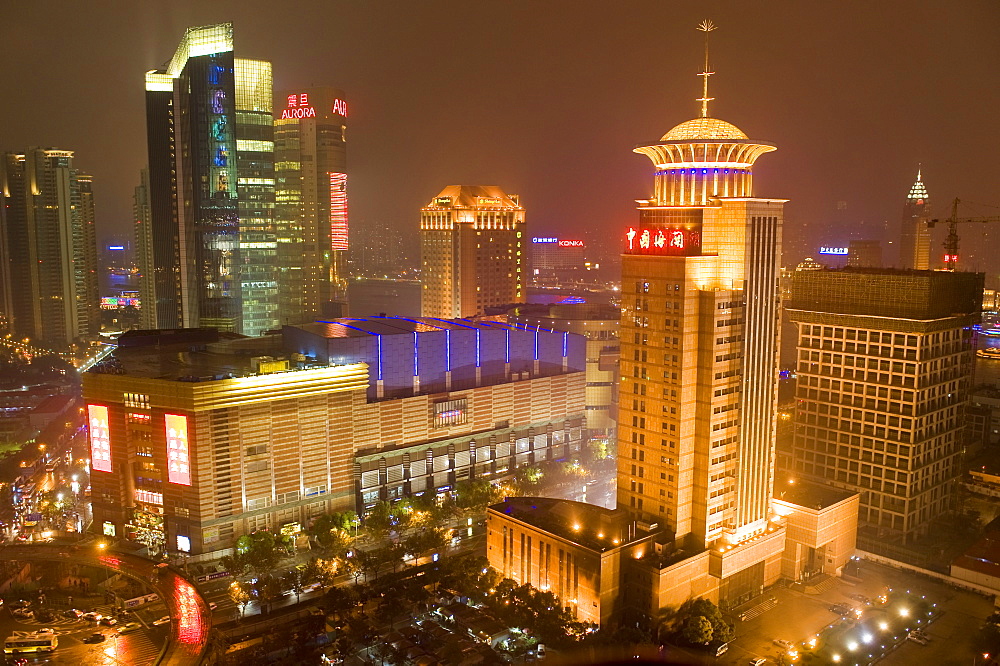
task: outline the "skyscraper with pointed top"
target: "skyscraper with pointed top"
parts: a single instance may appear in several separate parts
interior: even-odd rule
[[[555,507],[509,500],[490,509],[488,524],[489,561],[516,580],[556,589],[583,619],[610,620],[616,611],[639,623],[648,622],[659,609],[699,596],[731,609],[756,597],[782,577],[797,580],[816,572],[835,573],[854,553],[858,495],[799,483],[776,490],[775,469],[779,327],[779,270],[784,199],[755,197],[752,169],[759,156],[777,149],[771,143],[754,140],[733,124],[708,115],[708,63],[706,57],[700,116],[678,124],[656,141],[634,148],[654,163],[652,197],[638,200],[637,222],[623,230],[616,511],[597,516],[593,508],[565,503]],[[698,28],[707,33],[715,28],[708,20]]]
[[[931,269],[930,262],[931,234],[928,224],[930,220],[930,207],[928,194],[922,178],[922,171],[919,167],[916,180],[908,192],[905,203],[901,228],[900,253],[900,267],[922,270]]]

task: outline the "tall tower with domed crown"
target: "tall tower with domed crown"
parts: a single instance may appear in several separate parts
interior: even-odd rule
[[[918,168],[917,178],[907,194],[901,227],[900,262],[900,267],[922,270],[928,270],[930,266],[931,233],[928,224],[930,220],[930,206],[928,194],[922,179],[922,170]]]
[[[656,141],[633,149],[650,158],[654,167],[653,197],[638,202],[638,220],[624,231],[622,269],[621,372],[619,426],[618,504],[640,520],[672,529],[678,541],[695,548],[731,547],[766,534],[772,527],[771,497],[773,489],[779,322],[778,280],[784,200],[754,197],[752,168],[759,156],[776,149],[773,144],[752,139],[731,123],[707,116],[707,103],[702,99],[704,116],[680,123]],[[729,605],[763,587],[764,569],[729,591]]]

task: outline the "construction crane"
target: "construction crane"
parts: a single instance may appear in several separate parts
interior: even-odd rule
[[[928,220],[927,227],[932,229],[938,222],[948,223],[948,233],[943,244],[945,250],[944,261],[944,270],[955,271],[959,260],[959,237],[956,226],[961,223],[981,223],[1000,222],[1000,216],[991,216],[959,218],[958,214],[959,198],[954,198],[952,205],[951,216],[945,220],[935,219]]]

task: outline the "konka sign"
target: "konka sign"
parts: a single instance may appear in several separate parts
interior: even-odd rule
[[[692,256],[700,253],[701,245],[701,232],[684,229],[654,229],[630,227],[625,234],[625,244],[624,253],[629,254],[639,254],[677,256]]]
[[[557,244],[561,247],[584,247],[584,240],[559,240]]]

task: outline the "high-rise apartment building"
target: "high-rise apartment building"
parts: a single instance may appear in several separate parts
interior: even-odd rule
[[[0,261],[4,266],[1,280],[3,305],[13,334],[60,349],[99,333],[101,325],[98,286],[95,217],[91,177],[73,168],[73,151],[32,148],[25,153],[5,153],[0,171]]]
[[[275,211],[278,257],[278,282],[281,322],[290,324],[312,322],[317,317],[346,316],[347,289],[346,254],[348,249],[348,213],[346,151],[347,102],[343,91],[330,87],[311,87],[281,92],[276,95],[274,125],[276,198]]]
[[[984,276],[976,273],[849,268],[794,273],[789,315],[798,328],[794,474],[861,494],[860,539],[872,544],[892,539],[906,540],[924,534],[931,521],[953,509],[954,487],[960,470],[963,424],[969,399],[973,354],[971,325],[978,321]]]
[[[152,267],[143,278],[152,281],[150,308],[155,308],[157,328],[206,326],[253,335],[278,327],[277,248],[274,225],[274,162],[271,65],[267,62],[234,57],[232,24],[189,28],[166,68],[146,72],[147,133],[149,165],[149,214],[152,243]]]
[[[916,180],[908,192],[904,206],[903,217],[901,225],[900,254],[900,267],[921,270],[931,269],[930,262],[931,234],[929,224],[931,217],[930,205],[927,191],[919,168]]]
[[[453,318],[475,316],[488,307],[525,302],[527,242],[525,235],[524,208],[520,206],[517,195],[508,195],[498,186],[446,186],[421,212],[422,315],[426,317]]]

